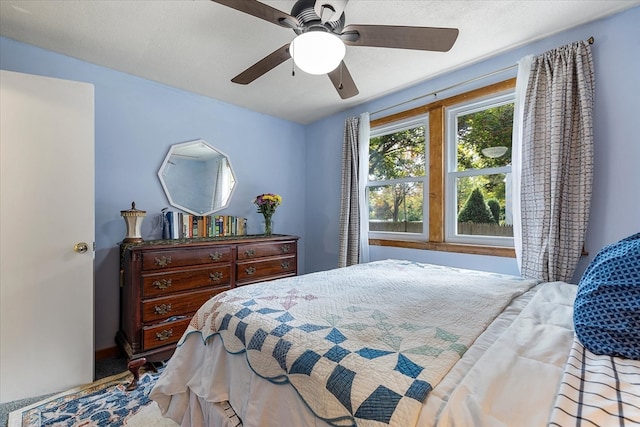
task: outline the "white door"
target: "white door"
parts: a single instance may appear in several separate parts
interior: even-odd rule
[[[0,75],[0,389],[0,403],[64,390],[93,380],[94,358],[93,244],[94,240],[94,88],[89,84],[17,73],[1,70]],[[85,241],[89,249],[84,253],[74,251],[74,244]]]

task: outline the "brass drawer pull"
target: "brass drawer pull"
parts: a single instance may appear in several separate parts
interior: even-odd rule
[[[156,288],[160,290],[164,290],[170,287],[171,287],[172,281],[171,279],[161,279],[163,280],[158,280],[154,281],[152,285]]]
[[[164,330],[158,333],[156,333],[156,340],[159,341],[163,341],[168,340],[173,334],[173,330],[171,329],[167,329],[169,330]]]
[[[171,256],[168,257],[164,256],[160,257],[162,258],[155,258],[155,264],[160,267],[167,267],[171,262]]]
[[[281,246],[281,249],[282,253],[289,253],[290,249],[290,245],[289,244],[285,244]]]
[[[249,267],[245,269],[245,271],[248,275],[252,275],[256,272],[256,268],[254,267]]]
[[[255,256],[255,250],[253,249],[248,249],[244,251],[246,257],[249,258]]]
[[[281,268],[284,270],[286,270],[290,268],[290,262],[288,261],[285,261],[281,262]]]
[[[162,304],[162,305],[154,307],[156,315],[157,314],[164,315],[171,311],[171,304]]]
[[[216,261],[220,260],[223,256],[223,253],[219,252],[212,252],[214,253],[210,253],[209,256],[211,260]]]
[[[210,280],[214,282],[219,282],[223,277],[223,273],[221,272],[213,272],[215,273],[210,273],[209,276]]]

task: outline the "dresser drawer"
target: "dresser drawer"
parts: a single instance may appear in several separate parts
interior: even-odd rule
[[[296,242],[294,241],[286,241],[282,242],[272,242],[248,244],[244,245],[239,245],[237,256],[238,260],[246,260],[264,257],[287,255],[293,255],[297,253]]]
[[[230,246],[217,246],[201,248],[196,247],[192,248],[184,248],[173,250],[167,250],[149,251],[142,253],[142,270],[145,271],[174,268],[178,267],[203,265],[221,262],[230,262],[232,258],[232,250]]]
[[[178,294],[171,296],[151,299],[142,301],[142,322],[145,323],[157,322],[173,316],[179,316],[193,313],[209,299],[213,296],[225,290],[230,289],[230,286],[216,288],[188,293]]]
[[[175,343],[179,340],[186,330],[191,320],[191,315],[190,317],[174,321],[160,324],[143,328],[143,350],[146,350]]]
[[[167,295],[172,293],[205,287],[223,287],[228,290],[231,279],[231,264],[223,264],[210,267],[177,271],[170,271],[159,273],[145,274],[142,276],[143,284],[143,297],[150,297]]]
[[[236,280],[239,285],[271,278],[275,278],[290,275],[294,275],[296,271],[296,255],[291,256],[249,261],[238,262],[237,267]]]

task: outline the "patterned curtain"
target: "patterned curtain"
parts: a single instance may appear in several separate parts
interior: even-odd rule
[[[532,59],[530,73],[523,106],[520,189],[521,193],[521,276],[548,281],[567,281],[571,279],[582,252],[588,219],[591,196],[593,169],[593,127],[594,81],[593,63],[589,42],[575,43],[552,50]]]
[[[358,117],[348,118],[345,123],[342,165],[341,206],[339,224],[339,244],[338,267],[343,267],[369,261],[368,232],[368,213],[365,189],[368,171],[369,129],[369,113],[363,113]]]

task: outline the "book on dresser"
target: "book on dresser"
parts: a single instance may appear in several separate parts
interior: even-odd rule
[[[148,362],[166,361],[173,353],[176,344],[186,329],[193,315],[201,305],[216,294],[235,287],[297,275],[297,236],[284,235],[253,236],[165,240],[148,241],[121,245],[120,327],[116,337],[118,344],[130,360],[144,359]]]
[[[204,237],[213,237],[246,236],[247,219],[235,216],[227,215],[217,215],[199,216],[180,212],[163,210],[163,219],[164,221],[163,234],[164,239],[174,239]]]

